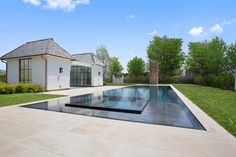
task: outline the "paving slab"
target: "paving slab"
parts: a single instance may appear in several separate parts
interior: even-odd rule
[[[29,156],[40,157],[57,157],[61,156],[66,157],[102,157],[106,156],[113,157],[163,157],[222,157],[236,157],[236,139],[222,127],[190,101],[176,89],[174,89],[192,112],[200,121],[207,131],[159,125],[131,122],[92,117],[56,112],[24,108],[18,106],[4,107],[0,108],[0,156],[9,157],[25,157]],[[112,89],[112,87],[99,87],[93,88],[91,87],[80,90],[83,88],[74,89],[68,94],[81,93],[100,92],[103,90]]]

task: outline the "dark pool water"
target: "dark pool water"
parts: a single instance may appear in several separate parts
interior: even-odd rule
[[[201,130],[205,130],[201,123],[197,119],[177,95],[171,87],[167,86],[130,86],[126,87],[117,89],[109,90],[94,94],[89,94],[58,99],[57,100],[47,101],[41,103],[37,103],[23,106],[24,107],[45,110],[75,114],[97,117],[113,119],[129,121],[163,125],[179,127],[195,129]]]

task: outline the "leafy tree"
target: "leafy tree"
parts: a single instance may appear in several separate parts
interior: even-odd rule
[[[230,70],[233,72],[234,72],[235,78],[234,83],[235,87],[234,85],[234,90],[236,90],[236,42],[233,44],[232,44],[228,47],[227,54],[228,61]]]
[[[210,62],[208,64],[209,68],[209,72],[213,74],[214,75],[219,75],[224,73],[225,71],[225,66],[226,60],[225,56],[227,51],[227,46],[225,42],[221,39],[219,37],[215,37],[210,41],[208,46],[209,60]]]
[[[108,78],[106,77],[108,77],[107,74],[108,67],[111,59],[110,57],[107,49],[106,46],[102,45],[101,44],[98,48],[97,46],[96,53],[96,57],[106,65],[103,70],[104,77]]]
[[[129,76],[134,77],[140,76],[144,74],[145,70],[145,63],[143,59],[142,58],[138,58],[136,55],[135,57],[132,57],[134,58],[130,60],[127,65],[127,69]]]
[[[203,41],[205,42],[191,42],[188,44],[189,50],[189,56],[187,58],[187,69],[191,71],[196,75],[204,76],[205,75],[208,73],[208,65],[209,59],[207,51],[208,44],[207,41]]]
[[[165,82],[169,82],[171,78],[175,76],[180,74],[181,70],[181,66],[184,60],[184,56],[181,48],[183,43],[182,39],[173,38],[169,38],[165,36],[163,37],[154,36],[152,41],[150,41],[150,43],[147,49],[148,58],[151,60],[154,60],[158,62],[159,64],[159,72],[160,80],[164,81]]]
[[[106,47],[107,46],[101,45],[98,47],[97,46],[96,53],[96,57],[105,64],[108,65],[109,65],[111,59],[110,58],[109,53],[108,55],[108,51]]]
[[[110,63],[108,67],[108,72],[110,79],[112,76],[113,75],[116,77],[120,76],[123,69],[123,68],[120,62],[119,63],[119,59],[116,57],[112,57]]]
[[[228,61],[230,68],[232,71],[236,71],[236,42],[233,44],[232,44],[228,47],[227,54]]]
[[[190,42],[188,46],[189,46],[189,54],[187,58],[187,64],[188,70],[192,71],[195,75],[204,76],[202,77],[209,75],[215,75],[217,76],[224,73],[226,71],[225,67],[226,61],[226,57],[225,57],[227,49],[227,46],[225,42],[221,39],[217,37],[216,37],[211,40],[212,41],[194,42]]]

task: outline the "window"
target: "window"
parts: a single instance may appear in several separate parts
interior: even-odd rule
[[[20,83],[32,83],[32,59],[20,59],[19,62],[20,65],[19,66],[20,70],[19,68],[19,77]]]
[[[71,67],[70,80],[71,86],[91,86],[91,68],[89,67],[77,66],[73,66]]]
[[[98,76],[102,75],[101,74],[101,72],[98,72]]]

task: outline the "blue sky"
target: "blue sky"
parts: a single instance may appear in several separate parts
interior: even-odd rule
[[[236,0],[230,0],[225,1],[221,0],[200,0],[196,1],[186,0],[2,0],[0,7],[0,56],[28,41],[51,37],[71,54],[85,52],[95,52],[96,48],[101,44],[106,45],[111,56],[118,57],[125,69],[128,61],[134,56],[139,56],[146,60],[146,48],[153,35],[156,35],[182,38],[184,42],[183,51],[187,53],[187,45],[189,41],[197,41],[206,39],[210,39],[215,36],[219,36],[229,43],[236,41]],[[1,63],[0,69],[4,69],[5,65]]]

